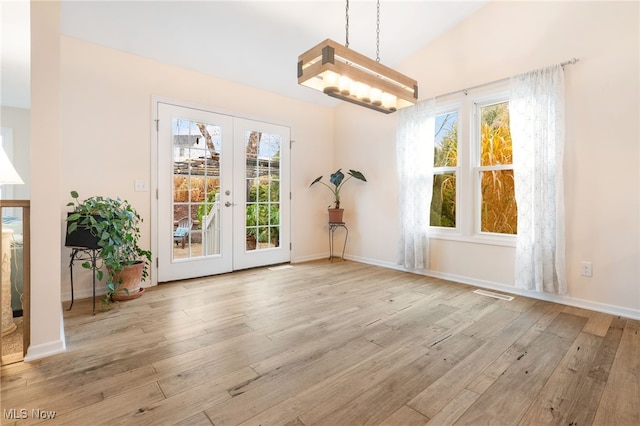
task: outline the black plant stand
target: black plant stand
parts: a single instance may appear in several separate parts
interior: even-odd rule
[[[348,235],[348,229],[346,226],[345,222],[329,222],[329,233],[330,255],[330,260],[333,261],[334,255],[333,243],[334,241],[334,234],[337,228],[344,228],[346,232],[344,242],[341,259],[344,260],[344,256]]]
[[[89,248],[85,247],[71,247],[72,251],[71,251],[69,267],[70,271],[71,295],[71,304],[67,310],[71,310],[74,302],[74,294],[73,271],[73,265],[76,260],[84,262],[85,261],[90,261],[93,274],[93,315],[95,315],[96,280],[97,259],[99,255],[100,249]]]

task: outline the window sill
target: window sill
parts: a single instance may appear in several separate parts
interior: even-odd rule
[[[511,247],[516,247],[516,236],[509,235],[505,236],[496,236],[485,234],[477,234],[473,236],[463,236],[454,232],[456,231],[448,232],[439,230],[437,231],[431,230],[429,237],[431,239],[435,239],[460,242],[475,244],[489,245]]]

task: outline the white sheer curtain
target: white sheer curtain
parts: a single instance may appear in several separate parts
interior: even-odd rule
[[[561,294],[566,292],[565,244],[563,165],[564,139],[564,77],[562,67],[558,65],[511,77],[509,106],[512,141],[516,203],[518,207],[515,276],[516,287],[531,290]]]
[[[424,270],[428,268],[429,244],[430,207],[433,188],[434,135],[435,127],[434,107],[435,103],[434,98],[420,102],[412,107],[405,108],[399,111],[399,119],[397,131],[397,166],[399,182],[399,193],[400,241],[398,253],[398,263],[410,269]]]

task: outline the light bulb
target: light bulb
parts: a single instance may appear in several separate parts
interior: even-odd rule
[[[370,94],[371,92],[371,103],[374,105],[378,106],[382,105],[382,92],[381,90],[376,88],[372,88]]]
[[[350,89],[351,85],[352,82],[350,78],[345,76],[340,76],[339,79],[339,87],[340,93],[343,95],[347,95],[347,97],[350,93]]]
[[[395,111],[397,108],[397,97],[388,93],[382,93],[382,104],[386,109]]]
[[[326,71],[323,76],[324,89],[323,90],[325,93],[330,92],[334,92],[338,91],[338,75],[334,72],[330,71]]]
[[[350,92],[350,95],[357,97],[358,94],[359,82],[351,81],[349,92]]]
[[[369,102],[371,101],[371,97],[370,93],[371,89],[369,85],[362,83],[359,84],[359,85],[357,94],[358,98],[365,102]]]

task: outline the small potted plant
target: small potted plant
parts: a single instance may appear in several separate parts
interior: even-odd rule
[[[102,262],[97,272],[98,279],[102,281],[106,268],[106,293],[102,301],[106,306],[113,300],[124,300],[140,296],[143,290],[139,284],[148,277],[151,252],[139,247],[140,234],[139,223],[143,221],[139,214],[128,201],[99,196],[91,197],[83,201],[79,201],[77,191],[71,191],[72,201],[66,205],[74,207],[73,211],[67,215],[67,233],[71,234],[80,231],[88,232],[97,240],[96,245],[100,249],[98,257]],[[92,266],[89,262],[85,262],[81,265],[89,270]]]
[[[345,183],[352,178],[355,178],[365,182],[367,181],[364,175],[359,171],[350,169],[348,172],[348,176],[345,180],[345,174],[339,169],[330,176],[329,180],[333,187],[321,180],[323,176],[316,178],[310,185],[310,187],[316,183],[320,183],[329,189],[334,196],[334,208],[332,209],[330,204],[328,209],[329,213],[329,222],[342,222],[344,209],[340,209],[340,192]]]

